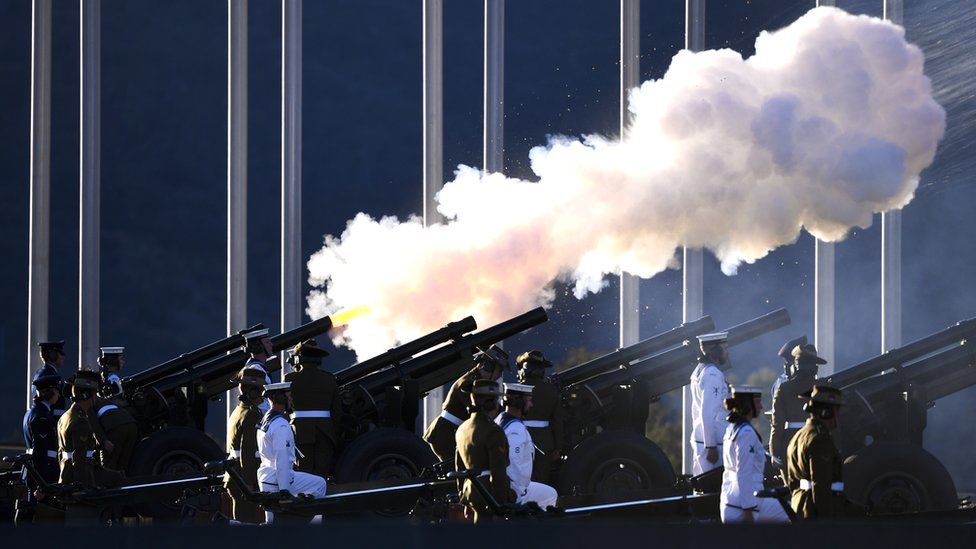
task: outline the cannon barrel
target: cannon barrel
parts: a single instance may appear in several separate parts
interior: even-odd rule
[[[123,378],[122,383],[126,391],[134,390],[183,371],[187,371],[193,366],[242,346],[243,342],[242,335],[247,332],[263,328],[263,324],[258,324],[226,337],[147,369],[141,372]]]
[[[584,384],[598,394],[619,385],[626,385],[638,380],[646,382],[652,397],[659,396],[688,384],[691,371],[694,367],[698,352],[698,345],[687,342],[677,348],[663,352],[621,369],[588,380]],[[763,335],[791,323],[787,310],[781,308],[751,320],[728,328],[728,345],[733,346]]]
[[[553,381],[563,386],[574,384],[629,364],[634,361],[646,357],[657,354],[696,336],[714,329],[714,322],[710,316],[705,316],[696,320],[684,323],[668,331],[659,334],[629,346],[620,348],[612,352],[567,369],[552,376]]]
[[[390,367],[361,378],[357,384],[374,396],[380,396],[384,388],[403,378],[409,378],[417,380],[420,393],[425,393],[458,377],[467,369],[471,367],[471,358],[477,347],[486,347],[527,330],[548,320],[548,316],[545,310],[540,307],[508,320],[492,326],[478,332],[461,337],[449,344],[414,358],[394,367]]]
[[[358,363],[336,373],[336,383],[341,386],[354,382],[385,367],[400,363],[420,353],[449,341],[457,339],[467,333],[477,329],[477,323],[473,317],[469,316],[458,321],[450,323],[446,326],[374,357]]]
[[[827,384],[840,388],[844,388],[864,379],[871,377],[891,368],[902,365],[951,345],[973,337],[976,333],[976,317],[960,322],[943,330],[882,354],[856,365],[836,373],[825,380]]]
[[[211,360],[196,367],[184,373],[168,377],[152,384],[153,388],[164,394],[179,387],[188,385],[195,382],[201,382],[207,385],[205,391],[208,397],[214,397],[232,388],[235,384],[232,379],[243,366],[249,355],[245,351],[241,350]],[[277,352],[295,345],[306,339],[312,338],[327,332],[332,326],[331,318],[326,316],[270,338],[273,350]]]

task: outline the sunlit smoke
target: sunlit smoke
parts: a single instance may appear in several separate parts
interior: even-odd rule
[[[556,137],[529,153],[536,181],[523,181],[461,165],[438,196],[438,208],[448,223],[425,228],[418,217],[403,221],[357,214],[340,237],[326,236],[324,247],[309,259],[310,283],[324,289],[311,292],[308,311],[313,318],[366,303],[371,311],[349,325],[339,338],[362,356],[374,354],[470,314],[484,327],[552,300],[552,281],[571,280],[578,298],[603,288],[605,275],[623,270],[647,278],[677,264],[675,251],[682,246],[708,248],[718,257],[726,274],[796,240],[802,229],[830,242],[842,239],[853,226],[868,227],[874,213],[900,208],[912,199],[921,171],[931,163],[945,128],[945,111],[933,100],[920,49],[905,42],[903,28],[875,18],[850,15],[836,8],[816,8],[782,30],[759,35],[754,56],[745,60],[734,51],[678,52],[662,79],[645,82],[630,93],[633,122],[622,137]]]

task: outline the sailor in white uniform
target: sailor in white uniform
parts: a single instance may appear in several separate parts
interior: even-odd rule
[[[243,376],[244,371],[251,370],[259,373],[263,375],[265,379],[265,384],[271,384],[272,380],[268,369],[267,362],[273,354],[272,344],[268,335],[268,329],[259,329],[243,334],[244,343],[243,348],[250,356],[242,369],[241,375]],[[270,408],[266,400],[259,405],[259,409],[263,412],[267,412]]]
[[[101,355],[98,360],[99,365],[103,379],[103,396],[109,398],[121,395],[123,391],[121,380],[119,373],[125,364],[124,347],[100,347]]]
[[[692,471],[695,476],[699,475],[721,466],[721,451],[722,437],[727,423],[723,403],[728,394],[728,386],[720,366],[727,364],[728,356],[727,332],[702,334],[698,338],[702,355],[690,378],[690,388],[692,396],[692,436],[690,441],[693,451]]]
[[[257,472],[257,481],[262,492],[270,492],[287,491],[294,495],[305,494],[318,498],[326,496],[326,480],[322,477],[294,470],[296,450],[294,436],[287,414],[291,409],[290,381],[264,385],[264,396],[270,403],[270,408],[258,426],[257,443],[260,462]],[[265,511],[266,519],[269,523],[273,521],[273,513]]]
[[[509,464],[506,470],[511,486],[517,497],[516,502],[520,504],[535,502],[543,509],[556,505],[558,495],[554,488],[545,484],[531,481],[535,449],[531,436],[522,419],[523,415],[531,408],[533,386],[521,384],[505,384],[504,385],[504,397],[505,411],[494,420],[503,428],[509,444]]]
[[[758,498],[754,494],[764,488],[764,473],[767,457],[762,440],[750,422],[760,414],[762,407],[761,398],[762,388],[742,386],[733,388],[731,397],[724,400],[725,408],[729,410],[728,423],[724,436],[723,457],[725,466],[720,497],[720,515],[723,523],[759,522],[772,523],[783,523],[790,521],[779,500],[772,498]]]

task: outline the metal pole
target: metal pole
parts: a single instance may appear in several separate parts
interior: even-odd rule
[[[81,0],[80,104],[81,118],[80,141],[80,213],[79,274],[79,366],[94,366],[99,350],[100,306],[100,0]]]
[[[227,335],[232,334],[247,327],[247,118],[247,24],[248,0],[228,0],[227,83],[227,315]],[[228,419],[235,408],[239,392],[236,388],[227,393],[226,412]]]
[[[814,339],[819,355],[827,360],[827,364],[820,368],[821,376],[829,376],[838,370],[835,361],[835,244],[816,240],[815,245],[815,316]],[[835,0],[817,0],[816,6],[835,6]]]
[[[701,249],[683,248],[682,302],[683,310],[682,317],[685,322],[701,317],[703,313],[703,257]],[[705,20],[705,0],[686,0],[685,41],[685,48],[696,52],[704,49]],[[691,415],[691,397],[690,388],[686,385],[682,392],[682,470],[686,475],[691,473],[692,452],[689,442],[692,430]]]
[[[640,18],[640,0],[620,0],[620,135],[624,135],[631,118],[629,110],[629,91],[639,85],[640,71]],[[639,339],[639,314],[640,302],[638,277],[622,272],[620,276],[620,322],[619,343],[621,347],[636,343]]]
[[[485,172],[502,172],[504,168],[504,17],[505,0],[485,0],[484,39],[484,141],[483,154]]]
[[[435,197],[443,185],[443,0],[424,0],[423,11],[423,161],[423,216],[425,226],[443,222],[443,217],[436,209]],[[423,423],[421,429],[432,422],[440,413],[445,395],[445,388],[438,388],[430,392],[424,400],[423,409]]]
[[[50,182],[49,177],[50,113],[51,21],[51,0],[33,0],[32,7],[31,95],[30,206],[29,261],[27,364],[26,390],[28,407],[32,405],[33,389],[31,383],[33,368],[38,356],[37,344],[48,339],[49,289]]]
[[[282,154],[281,250],[281,332],[300,325],[302,312],[301,302],[302,298],[301,211],[302,98],[302,0],[282,0]],[[283,364],[283,374],[291,369],[288,364]]]
[[[902,345],[902,336],[901,267],[902,221],[901,210],[882,213],[882,353]],[[884,18],[898,25],[903,25],[903,0],[884,0]]]

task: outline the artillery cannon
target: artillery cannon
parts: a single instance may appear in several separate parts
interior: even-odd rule
[[[845,458],[845,492],[850,498],[877,513],[899,513],[955,509],[958,504],[956,489],[951,477],[939,460],[923,448],[923,433],[927,423],[927,411],[938,400],[976,384],[976,349],[967,341],[976,335],[976,319],[970,319],[870,359],[827,378],[825,382],[843,390],[845,403],[835,441]]]
[[[608,495],[637,490],[673,486],[676,480],[674,469],[664,452],[643,434],[649,413],[648,404],[666,394],[687,384],[699,354],[697,345],[685,339],[676,339],[680,327],[635,345],[647,347],[652,339],[671,344],[659,346],[660,351],[650,357],[622,366],[617,359],[602,357],[588,363],[602,363],[606,369],[601,373],[589,366],[586,379],[578,380],[583,376],[556,374],[555,381],[577,380],[561,386],[564,421],[562,448],[567,457],[556,472],[560,494],[582,493]],[[786,309],[777,310],[729,328],[728,344],[733,346],[763,335],[791,323]],[[711,318],[705,317],[685,325],[693,327],[686,334],[692,336],[712,330]],[[647,356],[642,353],[628,353],[626,348],[615,352],[622,356]],[[582,364],[565,372],[579,372]]]

